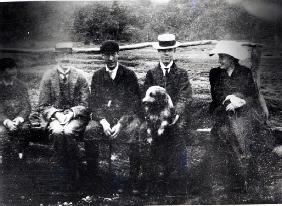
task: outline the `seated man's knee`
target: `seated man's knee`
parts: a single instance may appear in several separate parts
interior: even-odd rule
[[[58,136],[58,135],[62,135],[63,133],[63,128],[52,128],[50,131],[51,135]]]
[[[0,126],[0,139],[2,136],[6,136],[7,134],[7,130],[4,126]]]
[[[49,131],[51,135],[55,136],[60,135],[64,134],[63,133],[63,129],[64,130],[63,126],[58,123],[60,122],[55,121],[57,122],[51,122],[48,128]]]
[[[188,125],[186,121],[184,120],[179,120],[179,122],[177,122],[176,126],[180,132],[184,132],[188,129]]]
[[[67,126],[65,126],[64,129],[64,135],[68,136],[72,136],[77,135],[77,131],[73,128],[75,127]]]

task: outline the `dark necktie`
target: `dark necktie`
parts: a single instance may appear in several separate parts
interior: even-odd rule
[[[64,84],[67,83],[68,77],[68,73],[60,73],[60,78],[61,76],[62,81]]]
[[[165,76],[168,77],[169,71],[168,73],[169,68],[165,67]]]

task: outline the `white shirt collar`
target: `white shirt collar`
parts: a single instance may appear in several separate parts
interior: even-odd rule
[[[60,79],[64,80],[66,78],[65,82],[68,82],[70,70],[71,68],[70,67],[66,70],[64,70],[59,64],[57,68],[58,74],[59,72]]]
[[[171,66],[172,66],[174,61],[173,60],[166,66],[164,65],[162,61],[160,61],[160,66],[163,72],[164,77],[165,76],[166,70],[167,67],[168,69],[168,74],[170,72]]]
[[[4,79],[0,81],[0,84],[7,86],[13,86],[14,82],[15,81],[6,82]]]
[[[106,71],[110,73],[109,74],[112,80],[113,80],[117,77],[116,76],[118,69],[119,64],[118,61],[116,67],[112,70],[110,70],[107,66],[106,64]]]

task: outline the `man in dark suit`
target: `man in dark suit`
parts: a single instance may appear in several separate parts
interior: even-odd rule
[[[89,120],[89,114],[88,110],[89,96],[90,92],[88,83],[82,72],[71,66],[69,61],[72,51],[72,43],[58,43],[55,47],[57,64],[45,73],[41,81],[39,101],[39,110],[42,112],[43,116],[48,123],[47,130],[48,130],[50,139],[53,143],[55,153],[54,157],[57,162],[73,167],[77,168],[78,160],[78,149],[77,142],[83,133]]]
[[[159,58],[160,60],[157,66],[147,72],[144,84],[144,93],[151,86],[157,85],[162,87],[166,89],[171,98],[175,108],[176,113],[175,122],[177,122],[173,126],[175,130],[174,140],[173,141],[173,150],[169,150],[172,148],[167,148],[167,151],[173,151],[172,153],[166,154],[170,156],[173,155],[178,156],[177,159],[181,158],[181,161],[176,160],[175,162],[179,162],[180,164],[174,166],[178,172],[186,173],[187,165],[187,156],[186,151],[185,142],[189,137],[189,132],[188,134],[189,127],[187,126],[188,122],[189,114],[189,105],[192,100],[192,91],[191,87],[186,70],[178,67],[174,59],[174,55],[177,47],[179,46],[179,42],[175,41],[175,35],[171,34],[163,34],[158,36],[158,42],[153,45],[154,48],[158,50]],[[168,157],[164,159],[170,159],[173,157]]]
[[[119,50],[119,45],[114,41],[105,41],[100,48],[105,65],[105,66],[94,73],[92,78],[91,89],[90,102],[91,120],[85,132],[85,145],[88,169],[90,173],[97,174],[98,170],[98,165],[99,145],[97,140],[108,140],[117,138],[121,140],[132,142],[129,156],[130,160],[130,171],[132,183],[136,182],[138,173],[135,170],[138,163],[138,147],[133,142],[138,139],[138,134],[140,121],[138,115],[140,108],[141,97],[138,82],[135,73],[118,62]]]
[[[13,158],[22,158],[23,156],[20,146],[18,143],[22,143],[23,140],[26,139],[29,132],[29,128],[28,119],[31,109],[27,88],[24,83],[20,81],[17,77],[17,66],[14,59],[8,58],[0,59],[0,160],[4,163],[10,163],[5,161],[8,160],[12,157]]]

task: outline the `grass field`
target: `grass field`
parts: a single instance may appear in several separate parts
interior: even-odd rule
[[[50,166],[44,162],[44,157],[40,156],[32,159],[30,166],[24,170],[17,169],[8,179],[11,185],[17,185],[4,189],[4,193],[8,193],[8,205],[24,205],[44,203],[44,205],[59,205],[58,200],[62,203],[72,201],[74,205],[131,205],[154,204],[202,204],[211,203],[208,198],[204,200],[204,192],[203,188],[205,183],[209,177],[209,172],[206,166],[208,154],[207,150],[209,146],[206,140],[208,135],[198,135],[194,140],[193,145],[188,147],[190,157],[191,171],[193,178],[191,190],[193,194],[190,198],[179,202],[172,198],[157,197],[144,199],[139,197],[127,196],[112,196],[108,198],[95,196],[91,197],[91,204],[80,199],[87,195],[92,196],[91,192],[83,190],[74,196],[66,193],[58,195],[51,191],[49,192],[44,191],[44,184],[50,180],[43,180],[49,177],[46,171],[50,171]],[[208,45],[202,46],[183,48],[179,48],[175,54],[179,67],[185,68],[189,75],[193,90],[192,119],[192,129],[211,127],[211,122],[207,114],[209,102],[211,101],[208,77],[210,68],[217,66],[217,57],[209,57],[208,54],[213,46]],[[282,59],[269,57],[264,52],[261,64],[262,70],[262,92],[265,97],[271,113],[270,122],[271,126],[282,126]],[[19,54],[14,58],[18,59],[20,67],[20,78],[27,84],[33,109],[35,109],[38,102],[39,86],[43,73],[54,65],[54,61],[49,55],[27,55]],[[151,48],[146,48],[142,49],[120,52],[120,62],[127,66],[136,72],[140,85],[144,80],[146,72],[151,68],[155,66],[158,60],[157,52]],[[74,54],[72,62],[74,66],[84,71],[89,82],[94,71],[103,66],[103,61],[99,55],[79,54]],[[121,179],[128,179],[128,166],[127,149],[125,146],[114,146],[113,152],[118,158],[113,161],[113,172],[117,183]],[[101,157],[100,165],[103,171],[107,174],[107,161]],[[20,175],[32,171],[32,165],[36,165],[37,170],[34,170],[34,174],[23,176]],[[102,157],[106,156],[107,151],[106,146],[102,151]],[[276,182],[270,182],[270,189],[275,186]],[[274,199],[271,195],[264,199]],[[3,56],[11,56],[11,54],[3,54]],[[19,192],[17,195],[15,191]]]

